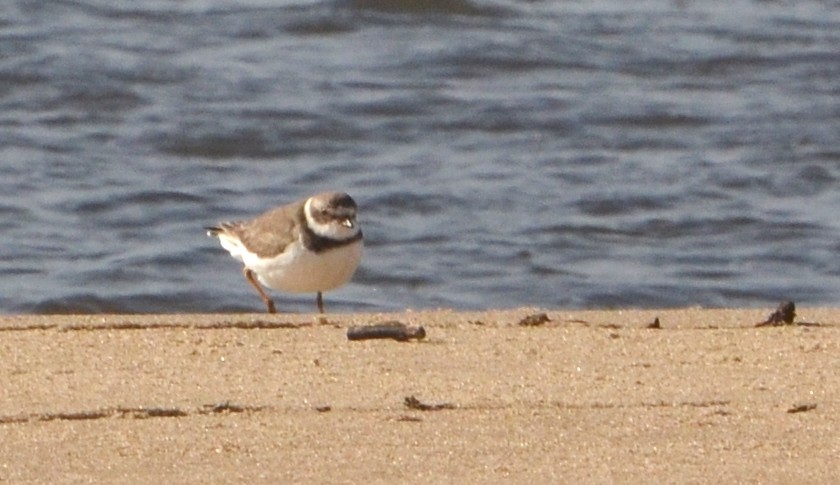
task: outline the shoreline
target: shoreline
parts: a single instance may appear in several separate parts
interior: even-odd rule
[[[769,306],[760,308],[716,308],[696,307],[674,308],[558,309],[535,307],[504,308],[483,310],[415,309],[393,312],[326,313],[327,323],[337,326],[347,326],[396,320],[421,321],[429,320],[436,325],[450,325],[484,320],[493,325],[511,325],[529,315],[545,313],[554,325],[562,323],[606,324],[631,328],[658,318],[669,321],[671,328],[686,328],[703,326],[697,319],[710,319],[712,326],[734,327],[749,327],[766,319],[777,308]],[[187,313],[51,314],[0,314],[0,332],[32,329],[115,328],[222,328],[265,327],[290,328],[319,324],[320,315],[316,313],[282,313],[270,314],[258,311],[249,313]],[[797,307],[794,326],[815,323],[819,326],[840,326],[840,307],[820,307]]]
[[[0,482],[72,482],[275,483],[279,481],[322,483],[519,482],[706,482],[714,480],[763,482],[830,482],[840,464],[840,444],[835,436],[840,422],[840,308],[803,308],[792,325],[756,328],[774,309],[549,310],[536,308],[478,311],[427,310],[392,313],[328,314],[324,325],[312,314],[38,315],[0,315],[0,343],[3,349],[0,394]],[[348,341],[348,327],[394,321],[425,327],[426,338],[404,342],[388,340]],[[545,312],[550,321],[523,319]],[[660,329],[647,328],[658,317]]]

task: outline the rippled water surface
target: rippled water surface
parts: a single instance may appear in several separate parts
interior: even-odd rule
[[[835,1],[547,1],[412,0],[300,1],[265,0],[51,1],[8,0],[0,8],[0,313],[262,311],[262,304],[241,275],[239,264],[203,233],[203,225],[255,215],[267,208],[328,188],[344,189],[357,198],[366,239],[366,256],[352,283],[326,297],[328,309],[342,311],[437,307],[474,308],[532,305],[564,307],[774,306],[782,298],[805,304],[840,304],[840,11]],[[275,295],[281,310],[313,311],[312,295]]]

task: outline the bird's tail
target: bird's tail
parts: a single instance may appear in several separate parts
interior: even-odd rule
[[[213,226],[207,226],[204,228],[207,232],[207,235],[213,237],[219,237],[223,235],[231,235],[235,237],[235,233],[237,229],[241,226],[241,222],[223,222]]]

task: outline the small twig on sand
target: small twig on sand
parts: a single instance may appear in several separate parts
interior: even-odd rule
[[[423,411],[433,411],[449,409],[455,409],[458,407],[452,403],[441,403],[431,404],[423,403],[413,395],[405,398],[404,400],[404,404],[407,408],[412,409]]]
[[[350,327],[347,332],[347,336],[348,340],[385,339],[391,339],[399,341],[406,341],[410,339],[421,339],[425,338],[426,334],[425,330],[422,326],[412,327],[397,321],[367,326]]]
[[[769,326],[792,325],[796,316],[795,309],[795,305],[793,301],[787,301],[780,304],[776,311],[773,312],[765,321],[757,323],[755,327]]]
[[[546,313],[538,313],[536,314],[528,315],[519,321],[517,325],[524,326],[540,326],[546,323],[551,321]]]
[[[797,413],[810,411],[816,409],[817,405],[816,403],[804,403],[795,405],[787,410],[787,413]]]

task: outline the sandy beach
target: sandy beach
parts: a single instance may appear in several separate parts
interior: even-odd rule
[[[831,483],[840,469],[840,309],[799,307],[794,325],[754,327],[774,309],[716,310],[707,309],[571,311],[524,308],[485,312],[423,311],[386,314],[331,314],[325,324],[312,315],[112,315],[0,317],[0,483],[777,483]],[[347,340],[347,328],[390,321],[425,327],[423,340]],[[661,328],[648,328],[658,317]]]

